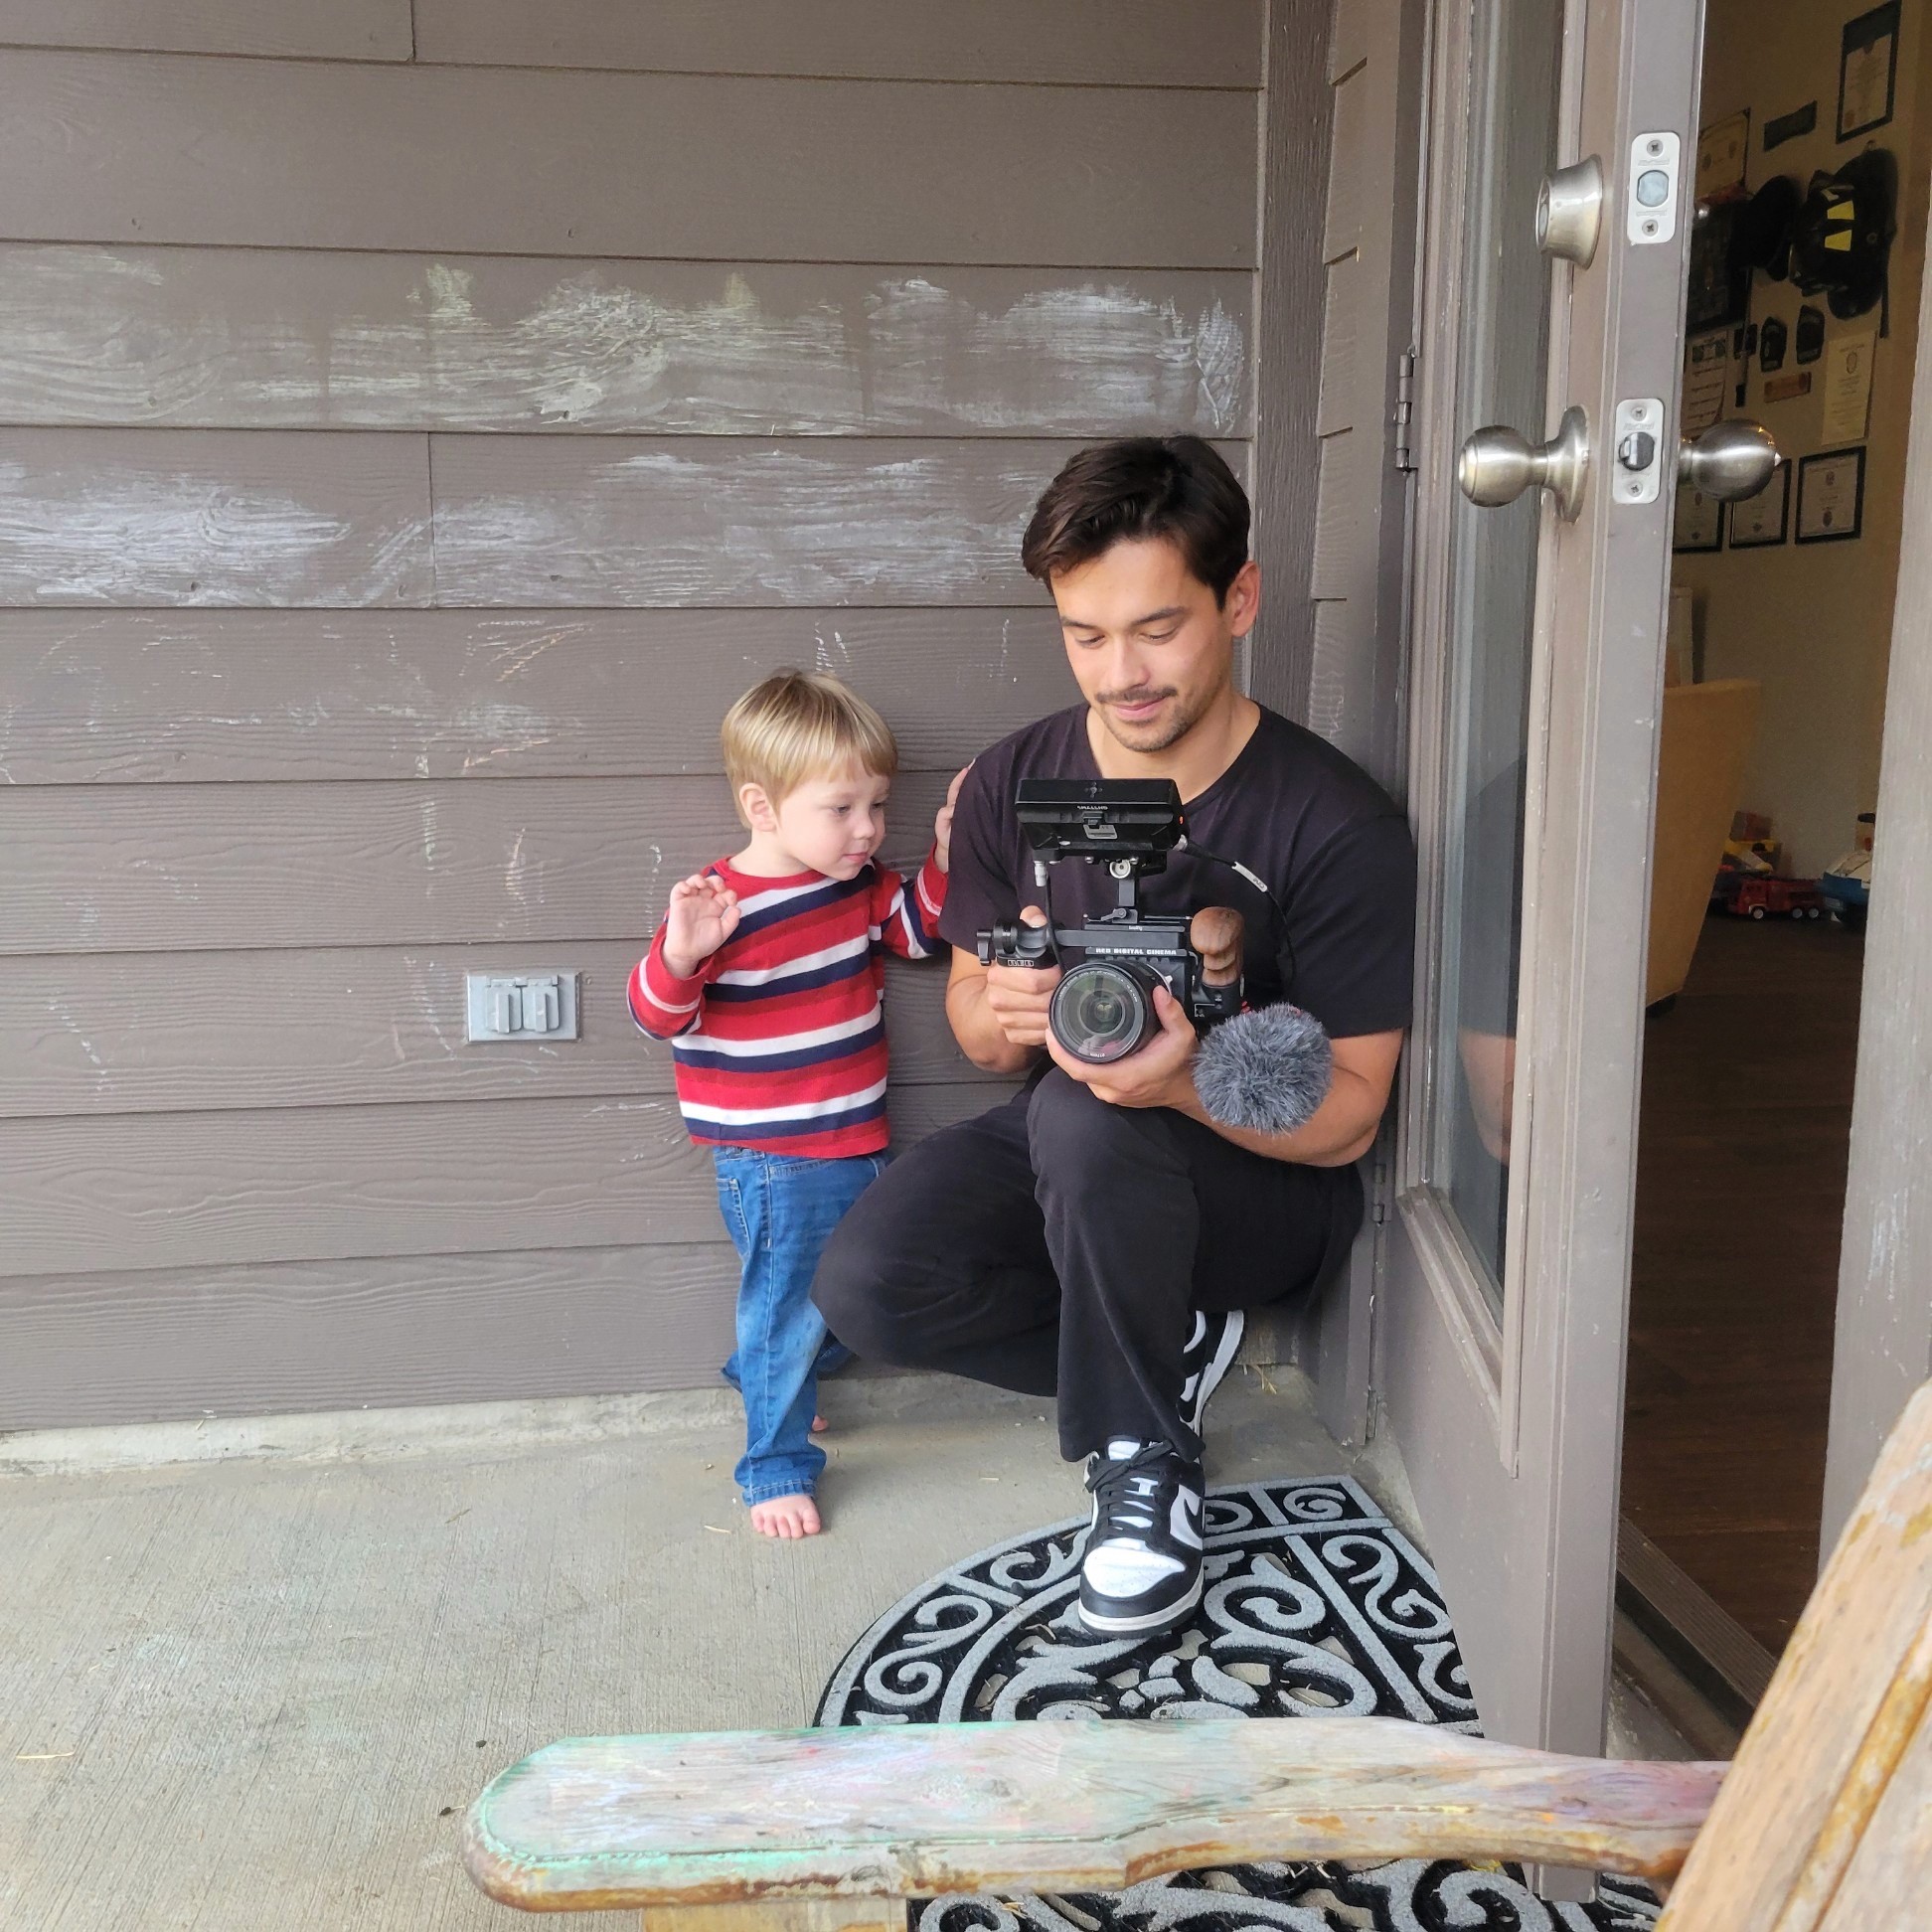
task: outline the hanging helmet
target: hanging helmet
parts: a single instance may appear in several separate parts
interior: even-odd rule
[[[1731,255],[1734,268],[1763,270],[1773,281],[1784,281],[1788,272],[1793,224],[1800,211],[1803,195],[1796,177],[1780,175],[1767,180],[1741,209],[1732,237]]]
[[[1846,320],[1865,313],[1879,301],[1885,290],[1889,245],[1895,231],[1896,167],[1890,152],[1873,147],[1853,158],[1834,174],[1815,174],[1793,229],[1790,271],[1793,282],[1805,294],[1825,293],[1833,315]]]

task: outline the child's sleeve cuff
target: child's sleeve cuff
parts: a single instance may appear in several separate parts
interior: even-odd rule
[[[659,930],[643,963],[643,990],[652,1003],[667,1014],[682,1017],[696,1012],[701,1003],[707,976],[703,965],[695,976],[684,978],[673,974],[664,960],[664,932]]]
[[[919,904],[922,925],[927,932],[936,934],[937,922],[945,902],[948,875],[938,867],[936,846],[927,856],[918,873],[914,886]]]

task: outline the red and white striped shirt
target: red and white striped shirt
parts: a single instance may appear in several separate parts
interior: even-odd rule
[[[947,880],[930,854],[909,891],[895,872],[873,865],[848,882],[811,872],[775,879],[743,875],[724,860],[707,869],[738,895],[739,922],[729,938],[690,979],[675,978],[665,965],[663,924],[629,982],[630,1013],[644,1033],[672,1042],[680,1106],[694,1142],[834,1159],[880,1152],[890,1139],[886,1110],[887,1053],[883,1005],[886,952],[919,960],[932,954]]]

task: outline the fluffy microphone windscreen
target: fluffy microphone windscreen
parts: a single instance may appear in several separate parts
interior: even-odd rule
[[[1329,1090],[1332,1072],[1331,1041],[1320,1021],[1301,1009],[1284,1003],[1244,1013],[1210,1030],[1198,1048],[1193,1065],[1196,1088],[1210,1118],[1224,1125],[1271,1133],[1291,1132],[1312,1118]]]

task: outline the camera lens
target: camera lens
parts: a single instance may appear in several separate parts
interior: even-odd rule
[[[1054,1037],[1071,1056],[1092,1064],[1110,1063],[1131,1054],[1147,1038],[1154,1018],[1150,991],[1141,974],[1126,966],[1089,960],[1069,969],[1054,992],[1047,1017]]]

